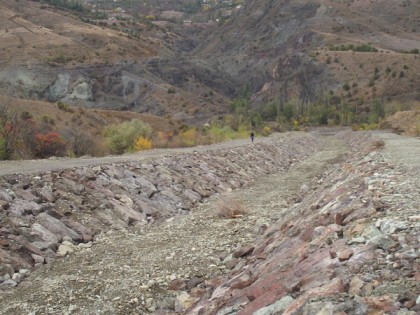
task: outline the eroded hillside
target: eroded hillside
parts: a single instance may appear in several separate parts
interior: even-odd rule
[[[304,102],[313,101],[330,90],[337,96],[350,103],[363,103],[378,97],[394,100],[413,101],[418,100],[418,92],[415,87],[419,82],[418,73],[420,62],[416,54],[408,55],[403,53],[420,48],[418,13],[420,8],[416,1],[326,1],[322,0],[290,1],[252,0],[224,25],[215,31],[209,39],[197,48],[196,53],[207,58],[225,70],[256,94],[254,100],[256,104],[273,99],[284,101],[297,98]],[[354,46],[365,45],[377,49],[377,52],[352,52],[349,47],[343,51],[331,51],[330,46],[353,45]],[[375,76],[376,67],[380,73],[380,77],[374,79],[374,84],[370,83]],[[349,84],[350,89],[343,88],[345,82]]]
[[[356,107],[356,112],[367,112],[373,102],[404,102],[409,108],[418,104],[418,94],[420,62],[417,52],[420,48],[418,11],[420,5],[414,1],[330,1],[322,0],[288,1],[250,0],[220,19],[209,14],[209,22],[196,23],[180,20],[150,21],[146,19],[93,21],[70,12],[37,2],[2,0],[0,4],[0,48],[2,52],[0,78],[0,94],[20,98],[52,101],[62,101],[79,106],[110,109],[120,109],[168,116],[189,121],[201,121],[229,112],[229,101],[245,89],[251,92],[254,109],[271,101],[287,102],[293,99],[296,104],[323,103],[327,94],[337,104],[341,102]]]
[[[207,116],[217,111],[226,104],[230,83],[218,75],[215,79],[212,68],[203,63],[192,64],[190,60],[184,60],[181,67],[186,69],[181,75],[170,75],[167,70],[163,75],[160,70],[161,65],[169,66],[174,63],[179,63],[171,43],[176,40],[177,35],[156,26],[138,23],[133,25],[140,32],[137,37],[106,27],[102,27],[82,22],[73,14],[31,1],[18,2],[5,0],[0,3],[0,50],[2,51],[0,77],[0,94],[20,98],[40,100],[46,100],[50,102],[62,101],[74,105],[93,108],[128,110],[162,115],[170,114],[180,118]],[[192,88],[177,88],[176,83],[180,80]],[[202,97],[210,92],[212,96]]]

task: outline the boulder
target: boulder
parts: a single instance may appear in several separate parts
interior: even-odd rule
[[[64,236],[68,236],[73,239],[73,240],[78,242],[82,240],[82,237],[77,233],[73,230],[69,228],[63,223],[57,219],[45,213],[42,213],[36,217],[37,222],[41,225],[46,229],[47,229],[56,235],[60,241]]]

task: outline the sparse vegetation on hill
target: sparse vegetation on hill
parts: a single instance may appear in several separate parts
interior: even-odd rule
[[[329,45],[329,50],[332,51],[344,51],[363,52],[378,52],[378,49],[367,44],[358,45],[356,46],[352,44],[348,44],[350,45],[330,46]]]
[[[167,146],[188,146],[248,135],[251,129],[266,135],[271,130],[299,129],[311,125],[336,125],[375,126],[388,113],[386,104],[399,103],[412,108],[419,94],[416,88],[419,84],[418,37],[408,22],[418,7],[416,3],[401,7],[388,0],[380,0],[385,4],[354,2],[331,2],[327,7],[323,1],[273,2],[268,0],[203,2],[186,0],[181,2],[161,1],[147,0],[135,6],[127,1],[113,1],[82,3],[71,0],[50,0],[43,2],[0,0],[5,9],[0,11],[0,30],[4,29],[0,46],[2,54],[0,76],[0,93],[19,98],[47,100],[53,102],[62,115],[53,115],[47,111],[40,116],[30,111],[43,133],[58,131],[67,144],[66,155],[105,154],[109,152],[102,138],[102,130],[106,125],[123,123],[137,117],[112,120],[110,113],[103,123],[93,122],[95,114],[90,111],[85,114],[75,107],[102,108],[147,113],[164,117],[168,123],[165,128],[152,128],[152,135],[144,138],[154,147]],[[389,19],[388,12],[405,19]],[[136,143],[132,142],[123,151],[134,149]],[[200,128],[204,121],[210,121],[208,128]],[[179,124],[184,122],[189,126],[180,129]],[[375,109],[379,102],[384,110]],[[246,96],[242,89],[247,86]],[[75,134],[76,129],[84,132]]]

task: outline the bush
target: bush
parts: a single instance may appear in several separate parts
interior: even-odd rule
[[[350,89],[350,85],[347,83],[346,82],[343,86],[343,88],[345,91],[349,91]]]
[[[329,49],[331,51],[348,51],[350,50],[356,52],[378,52],[378,49],[374,48],[367,44],[363,44],[358,46],[355,46],[351,44],[350,45],[330,46]]]
[[[75,111],[70,107],[71,106],[63,102],[59,101],[58,103],[57,101],[57,106],[59,109],[64,111],[67,112],[73,113]]]
[[[218,216],[222,218],[230,219],[239,218],[243,217],[246,213],[247,212],[245,207],[243,203],[240,201],[236,199],[228,199],[230,200],[221,201],[217,206],[218,212]]]
[[[271,134],[272,133],[272,129],[268,126],[264,126],[263,131],[262,129],[262,134],[263,136],[267,136]]]
[[[135,143],[140,137],[149,138],[151,134],[152,130],[150,126],[146,123],[138,119],[134,119],[134,120],[120,124],[112,125],[104,129],[104,136],[109,149],[111,153],[116,154],[122,154],[122,153],[134,150]]]
[[[194,128],[188,128],[190,129],[182,130],[179,134],[179,136],[184,146],[192,146],[197,145],[198,141],[198,133],[196,129]]]
[[[57,132],[51,132],[44,134],[37,134],[35,137],[35,144],[34,153],[36,157],[40,158],[44,158],[52,156],[61,156],[65,155],[66,150],[66,146],[64,141],[61,137]]]
[[[21,119],[27,121],[25,120],[29,120],[33,118],[32,114],[27,111],[25,111],[21,113],[20,116]]]
[[[138,138],[135,143],[134,148],[135,151],[141,151],[148,150],[152,149],[152,141],[142,136]]]

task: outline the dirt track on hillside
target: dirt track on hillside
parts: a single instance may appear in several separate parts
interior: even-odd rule
[[[130,154],[94,158],[92,157],[83,157],[74,159],[64,158],[53,158],[42,160],[5,161],[0,161],[0,175],[13,174],[23,174],[45,172],[71,168],[76,167],[91,166],[132,161],[140,161],[149,159],[158,158],[169,155],[184,153],[199,152],[215,150],[227,148],[233,148],[251,143],[249,139],[242,139],[240,140],[228,141],[205,146],[200,146],[188,148],[166,149],[156,149]],[[255,140],[255,143],[262,143],[270,141],[271,137],[276,137],[276,133],[267,138],[262,137]]]

